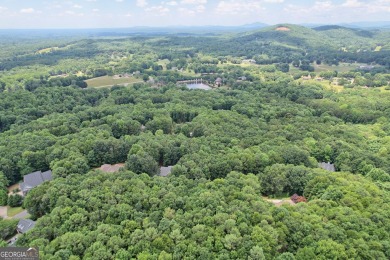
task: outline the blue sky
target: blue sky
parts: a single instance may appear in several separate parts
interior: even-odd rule
[[[272,24],[283,23],[316,23],[329,24],[362,21],[390,21],[390,0],[323,0],[319,1],[301,0],[244,0],[240,1],[230,0],[87,0],[59,1],[37,0],[0,0],[0,28],[95,28],[118,27],[146,26],[197,25],[239,25],[257,22]]]

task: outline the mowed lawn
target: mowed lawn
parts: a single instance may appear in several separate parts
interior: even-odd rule
[[[103,77],[99,77],[91,79],[84,81],[87,83],[88,87],[110,87],[114,85],[123,85],[125,86],[130,85],[136,83],[143,82],[142,79],[138,79],[133,77],[122,77],[118,78],[110,76],[101,76]]]
[[[12,217],[16,215],[17,214],[21,213],[24,209],[22,207],[18,207],[12,208],[8,206],[7,209],[7,213],[8,217]]]

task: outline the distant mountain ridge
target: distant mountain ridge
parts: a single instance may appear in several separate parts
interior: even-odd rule
[[[390,30],[368,29],[349,28],[337,25],[328,25],[311,28],[299,25],[289,24],[279,24],[237,34],[232,36],[231,42],[241,47],[243,56],[246,50],[258,49],[257,53],[253,52],[254,55],[261,55],[258,59],[258,63],[264,62],[266,64],[272,61],[273,57],[282,58],[279,53],[288,53],[287,57],[304,57],[308,55],[330,63],[334,60],[339,60],[338,54],[344,57],[348,58],[359,52],[372,56],[377,55],[381,52],[390,50]],[[332,59],[330,54],[334,55]]]
[[[9,35],[15,36],[20,35],[28,35],[30,36],[45,35],[65,36],[70,35],[107,36],[121,36],[142,35],[151,34],[155,35],[160,34],[179,34],[188,35],[192,34],[196,35],[203,34],[244,33],[250,31],[271,28],[280,25],[269,25],[265,23],[257,22],[236,26],[223,26],[219,25],[197,26],[170,26],[162,27],[140,26],[121,28],[109,28],[63,29],[0,29],[0,36]],[[328,24],[289,24],[289,26],[297,26],[309,29],[319,32],[323,31],[342,30],[348,31],[360,29],[361,36],[369,37],[368,30],[379,29],[385,30],[390,29],[390,21],[385,21],[383,22],[362,22],[338,24],[326,25]],[[358,34],[355,30],[354,34]]]

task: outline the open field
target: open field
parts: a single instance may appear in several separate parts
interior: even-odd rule
[[[167,70],[167,64],[168,64],[171,62],[167,59],[163,59],[165,60],[159,60],[157,63],[157,64],[162,66],[163,68],[163,70]]]
[[[110,87],[114,85],[122,85],[126,86],[131,84],[143,82],[142,79],[138,79],[133,77],[122,77],[118,78],[111,76],[103,76],[101,77],[94,78],[92,79],[86,80],[88,87]]]
[[[59,47],[52,47],[43,49],[37,51],[38,54],[50,53],[51,52],[59,49]]]

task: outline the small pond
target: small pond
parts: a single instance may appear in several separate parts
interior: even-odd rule
[[[212,89],[211,87],[205,84],[199,83],[201,84],[197,83],[199,84],[187,84],[187,88],[192,89],[197,89],[208,90]]]

